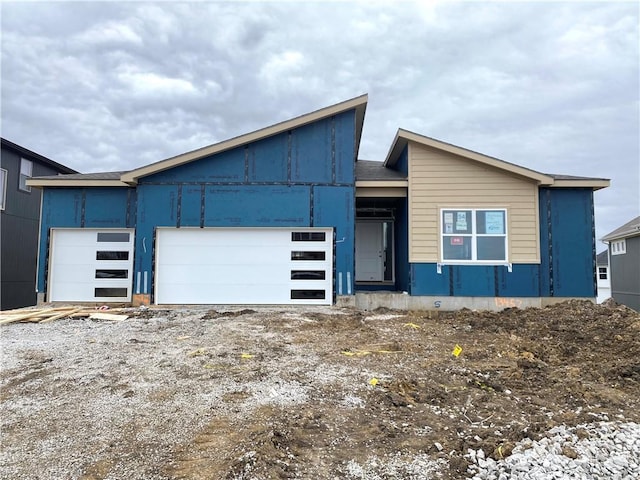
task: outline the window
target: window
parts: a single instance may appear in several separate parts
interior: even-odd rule
[[[326,295],[325,290],[291,290],[291,299],[299,299],[303,300],[316,299],[325,299]]]
[[[325,261],[325,251],[291,251],[291,260],[298,261]]]
[[[323,270],[291,270],[291,280],[326,280],[326,272]]]
[[[0,210],[4,210],[5,208],[6,198],[7,176],[7,170],[3,169],[0,169]]]
[[[21,158],[20,170],[19,183],[19,190],[27,192],[31,192],[31,187],[26,185],[26,180],[32,177],[33,169],[33,164],[31,161]]]
[[[623,239],[621,240],[613,241],[611,244],[612,255],[616,255],[625,254],[626,252],[626,241],[627,240]]]
[[[125,232],[97,232],[97,242],[129,242],[129,233]]]
[[[469,262],[491,264],[507,262],[507,222],[505,209],[443,209],[441,219],[441,258],[444,263],[465,263]]]
[[[105,278],[108,279],[128,279],[128,270],[122,269],[97,269],[95,272],[95,279],[101,279]]]
[[[598,269],[599,279],[604,280],[608,279],[607,278],[607,267],[598,267]]]
[[[115,287],[109,287],[105,288],[94,288],[94,297],[128,297],[128,292],[126,287],[119,288]]]
[[[129,251],[96,251],[96,260],[104,260],[108,261],[113,260],[119,261],[120,260],[129,260]]]
[[[324,242],[326,238],[325,232],[291,232],[291,240],[295,242],[300,241]]]

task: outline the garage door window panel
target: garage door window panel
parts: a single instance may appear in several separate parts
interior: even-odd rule
[[[128,275],[128,270],[124,269],[98,269],[95,273],[95,279],[125,279],[129,278]]]
[[[326,255],[325,251],[291,251],[291,260],[296,261],[323,261],[326,259]]]
[[[128,243],[130,240],[130,234],[127,232],[97,232],[97,242],[112,242],[119,243],[123,242]]]
[[[129,251],[96,251],[96,260],[111,261],[125,261],[129,260]]]
[[[326,290],[320,290],[314,289],[300,290],[296,289],[291,291],[291,299],[298,300],[320,300],[326,298]]]
[[[326,280],[326,272],[323,270],[291,270],[291,280]]]
[[[111,298],[119,298],[128,296],[128,289],[121,287],[98,287],[94,289],[94,297]]]
[[[291,236],[292,242],[326,242],[326,236],[325,232],[311,232],[307,231],[305,232],[292,232]]]

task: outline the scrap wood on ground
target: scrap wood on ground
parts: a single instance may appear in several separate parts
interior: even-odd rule
[[[0,325],[8,324],[16,322],[22,322],[45,323],[64,318],[89,318],[99,320],[126,320],[130,315],[123,314],[105,313],[104,310],[96,311],[97,308],[72,306],[66,306],[64,307],[30,308],[5,311],[0,312]],[[110,312],[120,312],[124,309],[111,309]]]

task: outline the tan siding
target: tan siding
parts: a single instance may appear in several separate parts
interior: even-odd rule
[[[513,263],[536,263],[540,262],[538,214],[538,187],[534,181],[503,171],[430,147],[409,142],[409,232],[410,238],[409,253],[411,262],[436,262],[440,260],[439,247],[439,208],[458,207],[481,208],[506,208],[508,217],[509,261]]]

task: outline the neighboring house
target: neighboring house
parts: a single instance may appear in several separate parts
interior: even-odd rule
[[[26,180],[33,176],[54,175],[60,173],[68,174],[77,172],[3,138],[1,142],[0,186],[0,243],[1,247],[0,262],[0,309],[4,310],[28,306],[36,304],[36,292],[35,285],[38,244],[41,191],[26,184]]]
[[[640,312],[640,216],[639,216],[603,237],[602,241],[608,245],[610,278],[612,298],[618,303],[623,304]]]
[[[608,250],[604,250],[596,256],[596,269],[597,291],[597,303],[601,303],[610,298],[611,296],[611,287],[609,271]]]
[[[384,163],[357,159],[367,99],[365,95],[248,134],[129,171],[32,179],[29,183],[44,189],[38,282],[41,301],[123,302],[168,304],[348,304],[366,308],[383,305],[405,308],[498,308],[547,304],[567,298],[596,298],[593,191],[608,186],[609,180],[544,174],[407,131],[399,129]]]

